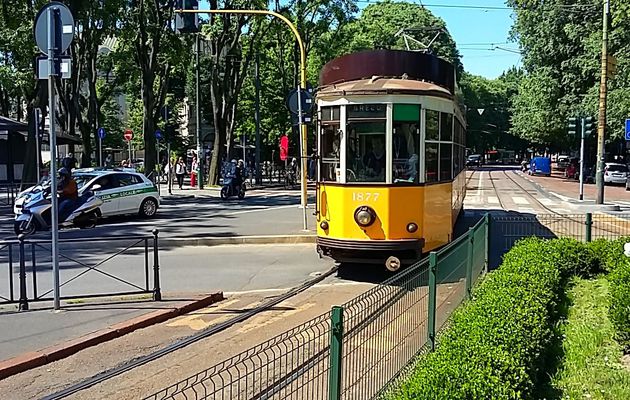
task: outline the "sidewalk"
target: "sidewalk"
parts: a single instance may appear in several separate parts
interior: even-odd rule
[[[539,185],[545,190],[552,194],[561,195],[557,197],[578,201],[579,197],[579,181],[572,180],[564,178],[561,174],[554,171],[551,177],[524,175],[526,178]],[[630,202],[630,192],[625,191],[625,186],[610,185],[606,185],[604,191],[604,195],[606,203],[619,203]],[[588,184],[584,183],[584,201],[594,201],[597,196],[597,189],[595,184]]]
[[[86,348],[120,337],[138,329],[169,320],[180,315],[206,307],[223,299],[222,293],[190,296],[186,298],[172,296],[160,302],[155,302],[148,298],[137,297],[137,301],[121,298],[63,302],[61,311],[52,311],[52,304],[38,304],[35,309],[27,312],[0,311],[0,315],[3,321],[0,354],[0,379],[54,361],[67,357]]]

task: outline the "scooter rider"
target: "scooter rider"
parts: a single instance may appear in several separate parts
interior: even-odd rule
[[[58,193],[60,197],[59,208],[58,212],[59,218],[59,222],[63,222],[71,214],[75,207],[78,199],[78,190],[76,182],[72,177],[70,172],[66,167],[59,169],[58,173],[60,178]]]

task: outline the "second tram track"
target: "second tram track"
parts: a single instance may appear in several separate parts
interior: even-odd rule
[[[64,389],[46,396],[41,400],[49,400],[62,399],[122,374],[130,371],[197,342],[225,330],[258,314],[268,310],[280,303],[314,286],[333,274],[340,268],[336,265],[324,273],[298,286],[291,289],[279,296],[275,297],[264,303],[240,315],[235,316],[229,320],[210,327],[197,333],[181,339],[171,344],[151,353],[131,360],[125,363],[108,370],[99,373],[72,385]]]

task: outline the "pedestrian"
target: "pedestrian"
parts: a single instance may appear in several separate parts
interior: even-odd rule
[[[183,187],[184,177],[186,173],[186,165],[182,157],[179,157],[178,161],[176,165],[175,172],[177,179],[178,184],[180,191]]]
[[[105,162],[105,166],[108,167],[112,167],[113,163],[113,158],[111,153],[107,155]]]
[[[71,171],[76,168],[77,161],[75,157],[74,158],[73,153],[68,153],[67,156],[62,159],[62,167],[68,169],[66,170]]]
[[[198,164],[197,157],[195,156],[194,155],[191,164],[191,171],[190,175],[191,181],[191,187],[195,187],[197,182],[196,182],[198,171]]]
[[[121,167],[123,168],[127,168],[129,165],[127,160],[125,159],[124,158],[121,162]]]

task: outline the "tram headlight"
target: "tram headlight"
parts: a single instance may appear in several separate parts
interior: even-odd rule
[[[367,206],[361,206],[355,210],[354,217],[355,221],[359,226],[363,227],[367,227],[373,224],[376,219],[376,215],[375,211],[371,208]]]
[[[320,228],[323,230],[328,230],[329,226],[328,222],[326,221],[322,221],[320,224]]]

